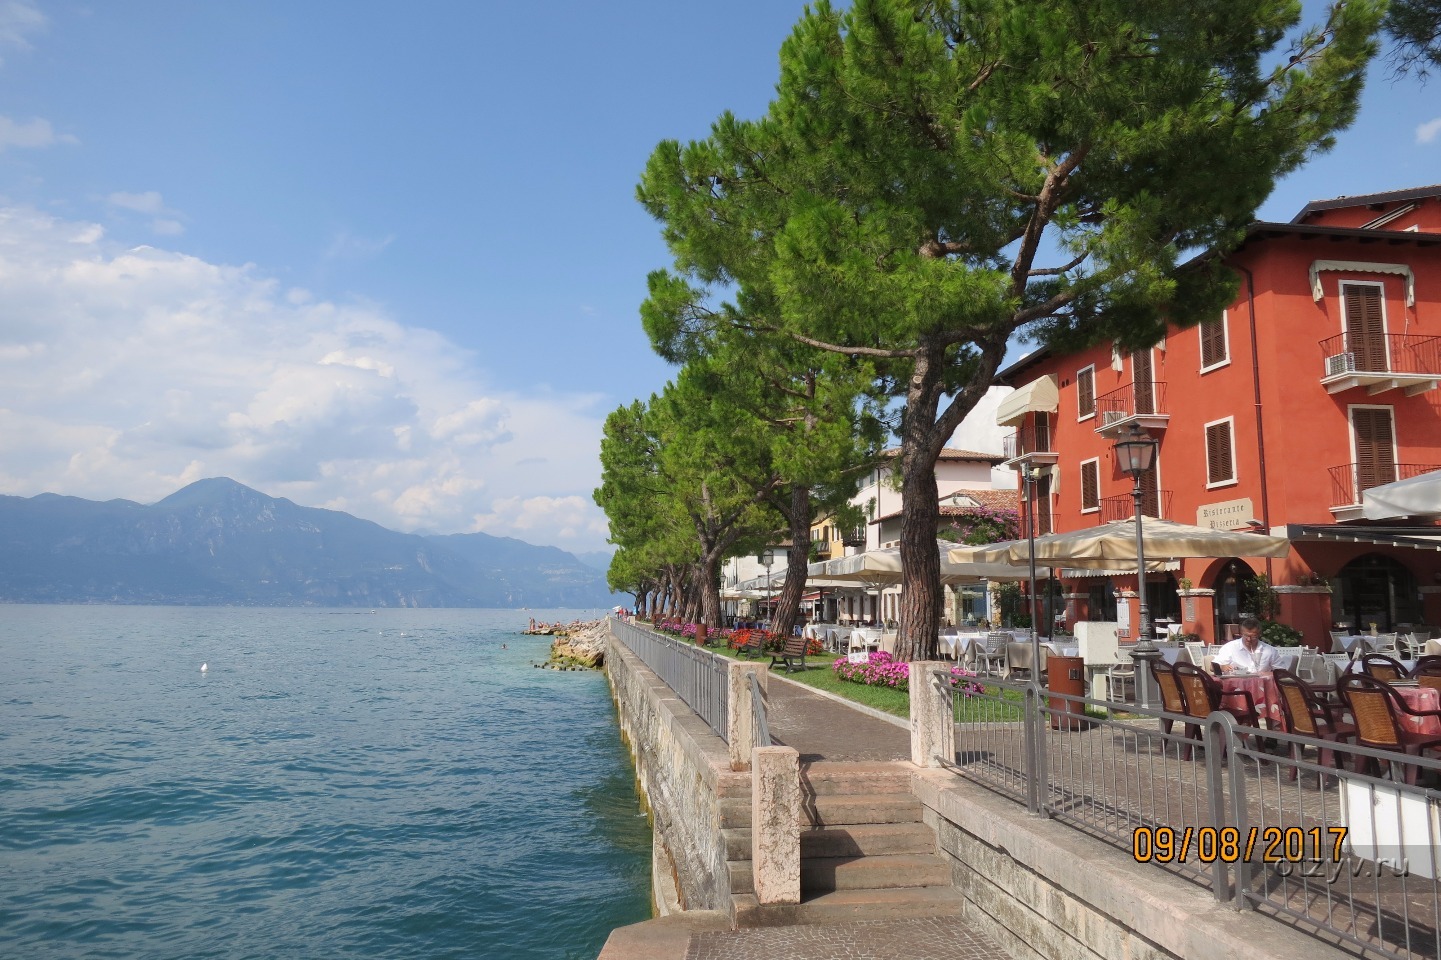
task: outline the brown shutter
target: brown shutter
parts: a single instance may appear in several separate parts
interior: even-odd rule
[[[1227,357],[1225,334],[1225,320],[1223,316],[1201,323],[1200,328],[1202,367],[1209,367],[1225,361]]]
[[[1038,412],[1033,414],[1033,444],[1029,452],[1051,452],[1050,440],[1049,419],[1046,413]]]
[[[1154,464],[1151,469],[1141,475],[1142,499],[1142,515],[1161,519],[1159,507],[1159,492],[1157,471]]]
[[[1081,505],[1083,510],[1096,509],[1099,505],[1099,465],[1095,460],[1081,464]]]
[[[1396,480],[1395,449],[1391,408],[1362,408],[1352,410],[1352,419],[1355,436],[1357,463],[1357,493]]]
[[[1078,417],[1084,417],[1095,415],[1094,368],[1088,368],[1077,373]]]
[[[1387,371],[1385,333],[1382,312],[1381,288],[1373,286],[1343,285],[1347,330],[1347,351],[1355,354],[1356,369],[1362,371],[1382,372]]]
[[[1132,353],[1132,361],[1135,407],[1135,414],[1155,414],[1151,350],[1148,348]]]
[[[1234,479],[1233,443],[1231,426],[1228,422],[1209,425],[1206,429],[1206,447],[1208,483],[1215,484]]]

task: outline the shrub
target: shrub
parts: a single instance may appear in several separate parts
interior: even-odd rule
[[[1281,647],[1292,647],[1301,645],[1303,637],[1301,632],[1290,626],[1273,620],[1262,620],[1261,625],[1261,636],[1262,640],[1274,646]]]
[[[886,686],[896,688],[908,688],[910,666],[908,662],[896,661],[892,655],[883,651],[878,651],[870,655],[867,662],[852,663],[846,658],[837,659],[833,664],[833,670],[839,679],[872,686]]]

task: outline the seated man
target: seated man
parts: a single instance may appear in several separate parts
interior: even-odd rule
[[[1225,644],[1212,662],[1225,674],[1237,672],[1252,673],[1272,672],[1278,664],[1278,652],[1276,647],[1260,640],[1260,622],[1254,618],[1248,618],[1241,623],[1241,636]]]

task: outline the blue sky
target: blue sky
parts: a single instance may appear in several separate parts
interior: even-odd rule
[[[659,389],[669,370],[649,352],[635,316],[647,272],[668,261],[656,226],[634,201],[634,183],[658,140],[704,136],[719,113],[761,114],[775,85],[777,51],[802,6],[780,1],[524,4],[460,2],[90,2],[0,0],[0,402],[0,494],[59,493],[152,501],[197,478],[222,474],[304,504],[343,509],[399,529],[490,532],[584,551],[604,546],[604,520],[591,502],[601,421],[614,406]],[[1341,135],[1339,147],[1281,185],[1261,216],[1285,221],[1307,200],[1441,182],[1441,86],[1390,82],[1379,70],[1357,126]]]

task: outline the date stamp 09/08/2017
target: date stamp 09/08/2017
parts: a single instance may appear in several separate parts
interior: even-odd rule
[[[1195,860],[1205,864],[1261,863],[1280,873],[1322,877],[1335,882],[1341,875],[1347,827],[1310,828],[1250,827],[1246,829],[1186,826],[1181,828],[1162,827],[1137,827],[1133,832],[1133,857],[1139,863],[1182,864]],[[1389,869],[1398,876],[1407,873],[1405,862],[1390,864],[1359,861],[1358,868]]]

